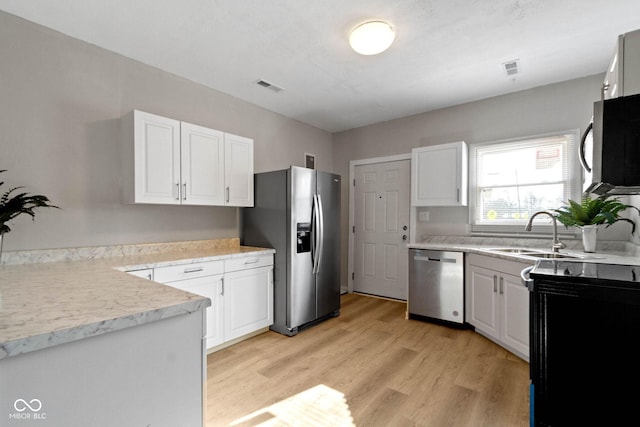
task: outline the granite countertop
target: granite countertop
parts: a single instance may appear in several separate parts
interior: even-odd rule
[[[71,260],[60,262],[42,262],[0,266],[0,359],[9,357],[53,346],[203,309],[211,304],[210,299],[127,274],[122,271],[256,255],[274,253],[273,249],[238,246],[234,247],[181,247],[155,253],[141,253],[93,259]]]
[[[447,251],[455,251],[485,255],[508,260],[531,262],[535,263],[538,259],[523,254],[511,253],[501,253],[493,252],[492,249],[499,248],[519,248],[536,250],[551,251],[550,241],[537,239],[531,240],[526,239],[476,238],[437,238],[418,243],[409,243],[408,248]],[[575,259],[561,259],[567,262],[602,263],[609,264],[640,265],[640,257],[635,252],[624,245],[612,245],[593,253],[586,253],[575,245],[570,243],[567,249],[560,250],[561,254],[574,255]]]

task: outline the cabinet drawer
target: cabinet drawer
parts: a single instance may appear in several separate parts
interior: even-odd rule
[[[226,259],[224,262],[224,268],[225,272],[229,272],[234,271],[247,269],[251,268],[255,268],[273,265],[273,254],[265,255],[249,256],[236,258]]]
[[[164,267],[158,267],[154,269],[154,280],[161,283],[165,283],[175,281],[195,278],[225,273],[224,272],[224,261],[220,260],[221,261],[208,261]]]

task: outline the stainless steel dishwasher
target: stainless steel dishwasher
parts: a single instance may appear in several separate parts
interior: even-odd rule
[[[422,249],[410,249],[409,270],[408,311],[410,318],[437,321],[451,324],[453,326],[464,326],[464,252],[438,251]]]

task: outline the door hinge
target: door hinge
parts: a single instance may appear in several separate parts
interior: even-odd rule
[[[352,272],[352,280],[355,280],[355,274],[356,273]]]
[[[352,226],[352,233],[355,233],[355,226],[356,225]]]
[[[356,184],[356,180],[354,177],[353,181],[353,185],[355,188]]]

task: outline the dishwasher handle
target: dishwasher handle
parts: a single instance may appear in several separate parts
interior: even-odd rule
[[[420,261],[443,262],[456,263],[457,261],[456,259],[452,258],[447,258],[441,257],[443,258],[438,258],[430,256],[421,256],[417,255],[412,258],[416,261]]]

